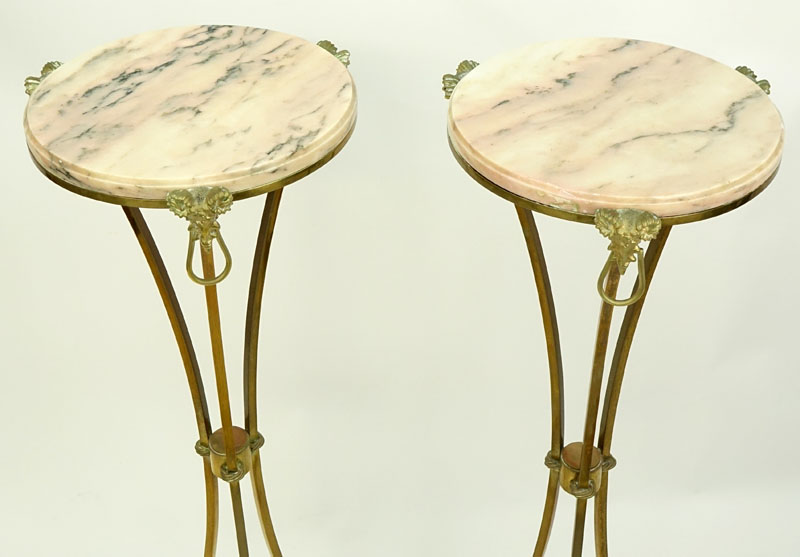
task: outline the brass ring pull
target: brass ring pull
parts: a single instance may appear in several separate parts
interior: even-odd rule
[[[195,249],[195,244],[201,239],[190,234],[190,239],[187,256],[186,265],[187,272],[191,280],[198,284],[205,286],[215,285],[225,279],[228,275],[232,266],[232,260],[231,255],[218,228],[213,234],[213,238],[217,239],[221,251],[225,260],[225,267],[219,275],[210,279],[204,279],[196,275],[193,270],[193,257]],[[201,249],[206,249],[205,246],[201,246]],[[212,249],[209,245],[208,249]]]
[[[202,457],[206,457],[210,456],[210,449],[208,444],[198,440],[195,445],[195,450],[198,455]]]
[[[569,485],[570,487],[569,493],[578,499],[589,499],[595,496],[597,492],[596,486],[594,481],[590,479],[586,487],[579,487],[579,484],[577,480],[572,480]]]
[[[629,298],[622,300],[611,298],[606,295],[604,286],[607,277],[612,265],[616,264],[613,253],[610,255],[601,273],[597,283],[597,290],[604,302],[613,306],[627,306],[636,303],[645,293],[647,289],[647,281],[645,273],[645,264],[640,247],[636,252],[638,274],[637,281],[637,289]]]
[[[244,477],[246,473],[243,462],[239,459],[236,459],[236,466],[235,470],[230,470],[225,462],[222,464],[220,470],[220,477],[224,482],[230,483],[238,481]]]
[[[552,455],[552,451],[548,451],[547,455],[545,457],[544,462],[545,466],[551,470],[558,471],[561,469],[562,463],[560,458],[556,458]]]
[[[265,445],[265,440],[262,434],[258,433],[255,437],[251,437],[249,442],[250,444],[251,451],[256,451]]]
[[[223,187],[217,186],[211,188],[201,187],[172,191],[167,194],[166,201],[167,207],[178,217],[187,219],[190,223],[189,228],[189,243],[186,264],[187,273],[192,281],[203,286],[210,286],[219,283],[229,274],[232,263],[231,255],[222,237],[219,224],[217,220],[218,216],[230,210],[233,200],[232,193]],[[225,259],[225,267],[219,275],[210,279],[199,278],[194,272],[192,264],[195,247],[195,243],[200,242],[201,248],[209,253],[213,248],[213,239],[218,241],[220,248]]]
[[[613,306],[628,306],[640,300],[647,290],[647,282],[643,252],[639,243],[655,239],[661,228],[661,222],[659,217],[649,212],[636,209],[598,209],[595,214],[595,225],[602,235],[610,239],[610,255],[598,279],[597,288],[600,295],[604,302]],[[618,266],[620,275],[624,274],[628,266],[635,258],[637,262],[638,269],[637,288],[630,298],[623,300],[617,300],[606,295],[604,285],[613,264]]]

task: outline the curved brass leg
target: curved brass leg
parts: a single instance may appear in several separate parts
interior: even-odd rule
[[[282,189],[268,193],[265,203],[253,260],[245,326],[244,374],[245,427],[251,440],[260,438],[257,423],[257,380],[258,338],[264,286],[269,253],[282,193]],[[262,471],[259,450],[253,450],[251,477],[259,517],[264,535],[272,557],[281,557],[281,552],[270,515]]]
[[[596,339],[586,416],[577,487],[584,488],[589,487],[589,474],[601,394],[603,374],[613,313],[614,306],[604,301],[601,307]],[[573,540],[572,557],[581,557],[582,553],[587,503],[587,499],[577,499]],[[615,266],[611,266],[608,273],[605,286],[605,293],[607,298],[611,299],[615,297],[620,278],[619,269]]]
[[[547,346],[551,394],[551,449],[548,456],[556,460],[560,458],[563,442],[564,432],[563,373],[559,335],[553,298],[545,260],[539,234],[531,211],[517,206],[516,209],[526,242],[533,270],[540,306]],[[548,541],[556,508],[559,489],[558,470],[551,470],[548,483],[546,500],[539,532],[533,555],[539,557],[543,555]]]
[[[237,544],[239,557],[249,557],[249,551],[247,543],[243,507],[240,484],[238,481],[230,482],[230,488],[234,517],[234,522],[237,540]]]
[[[216,275],[212,248],[201,245],[201,257],[203,273],[203,277],[208,283],[204,285],[205,292],[212,352],[222,427],[225,458],[225,465],[230,472],[238,469],[234,437],[232,419],[222,341],[217,286],[211,281]],[[230,486],[238,548],[240,557],[247,557],[249,553],[247,545],[246,534],[240,487],[238,480],[230,481]]]
[[[545,552],[551,531],[560,489],[558,470],[551,470],[548,483],[544,509],[539,533],[533,555],[533,557],[542,557]]]
[[[614,304],[606,301],[602,304],[597,332],[581,453],[575,482],[576,508],[571,557],[581,557],[582,553],[588,498],[594,497],[595,546],[598,557],[607,557],[607,517],[608,471],[614,462],[609,450],[623,374],[635,329],[648,288],[671,227],[662,227],[657,237],[651,243],[639,269],[646,269],[645,274],[639,277],[639,298],[628,306],[617,343],[611,366],[600,425],[598,446],[603,458],[602,478],[590,479],[602,390],[603,377],[612,320]],[[541,527],[533,557],[541,557],[545,551],[555,511],[560,480],[559,476],[560,458],[563,447],[563,380],[558,333],[552,295],[539,236],[532,213],[518,206],[517,211],[525,236],[534,272],[546,336],[550,368],[552,420],[551,450],[546,459],[551,469]],[[608,264],[604,272],[603,300],[615,301],[620,279],[620,269]],[[578,495],[577,490],[588,492],[587,496]],[[596,492],[594,483],[599,479],[600,485]]]
[[[245,427],[252,439],[257,437],[259,433],[257,427],[257,394],[256,390],[257,380],[258,340],[263,294],[268,258],[279,206],[282,194],[282,189],[268,193],[265,203],[253,260],[245,324],[244,375]]]
[[[595,548],[597,557],[608,557],[607,540],[607,506],[608,484],[608,472],[604,471],[602,475],[602,484],[595,498],[594,505]]]
[[[156,283],[172,327],[185,369],[195,413],[200,441],[207,444],[211,431],[209,414],[199,367],[185,320],[168,274],[151,233],[139,209],[130,207],[122,207],[137,239]],[[208,458],[204,458],[204,473],[206,493],[206,516],[205,557],[213,557],[215,553],[218,529],[218,510],[219,506],[217,478],[212,474]]]
[[[671,229],[670,225],[662,227],[658,235],[649,245],[645,256],[646,282],[647,287],[641,298],[627,308],[616,345],[609,373],[599,433],[599,447],[604,457],[610,456],[613,431],[623,378],[634,335],[650,285]],[[595,503],[594,517],[595,527],[595,547],[597,557],[608,557],[607,536],[607,513],[608,471],[603,471],[602,484]]]
[[[622,381],[637,324],[655,271],[671,229],[671,226],[663,226],[657,237],[649,244],[645,257],[646,276],[648,289],[641,299],[627,308],[620,331],[610,369],[599,434],[599,447],[605,457],[610,455],[610,450],[616,413],[620,395]]]
[[[261,465],[259,452],[255,451],[252,457],[252,465],[251,476],[254,494],[257,505],[258,514],[262,526],[262,530],[272,557],[283,557],[279,546],[269,510]]]
[[[573,557],[582,557],[583,542],[584,538],[585,520],[588,500],[584,499],[576,499],[576,507],[571,555]]]
[[[204,557],[214,557],[216,552],[219,514],[219,503],[218,482],[212,471],[208,457],[203,458],[206,493],[206,533],[204,553]]]

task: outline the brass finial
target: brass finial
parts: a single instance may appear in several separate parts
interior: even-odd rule
[[[768,95],[770,94],[770,84],[768,80],[764,79],[758,80],[757,76],[753,70],[746,66],[739,66],[735,69],[750,79],[754,82]]]
[[[472,70],[480,64],[478,62],[471,60],[463,60],[458,66],[455,74],[444,74],[442,81],[443,85],[442,89],[445,95],[445,99],[450,99],[456,85]]]
[[[172,191],[167,195],[166,202],[170,211],[180,218],[184,218],[190,222],[189,228],[190,238],[187,259],[187,271],[191,279],[201,285],[210,285],[219,283],[227,276],[231,267],[231,257],[220,231],[220,226],[217,220],[218,216],[230,210],[233,200],[232,193],[225,188],[217,186],[213,187],[201,187]],[[221,274],[211,279],[202,279],[195,274],[192,268],[192,262],[195,243],[199,241],[202,249],[208,251],[212,250],[212,242],[216,239],[225,258],[227,264]]]
[[[50,61],[43,66],[39,76],[29,76],[24,80],[25,93],[30,96],[35,90],[44,78],[63,64],[57,61]]]
[[[640,243],[654,239],[660,230],[661,222],[657,216],[645,211],[633,209],[598,209],[595,214],[595,225],[602,235],[611,240],[609,247],[610,257],[617,264],[620,274],[624,274],[629,264],[636,261],[636,256],[641,253]]]
[[[654,239],[658,234],[661,228],[661,221],[657,216],[649,212],[635,209],[598,209],[595,214],[595,225],[602,235],[610,239],[609,251],[611,252],[598,280],[597,287],[599,294],[606,303],[616,306],[626,306],[634,303],[642,297],[647,289],[643,253],[639,243]],[[629,298],[625,300],[618,300],[608,297],[605,292],[604,284],[612,265],[616,264],[620,274],[624,274],[630,263],[638,260],[638,286],[636,292]]]
[[[322,40],[317,43],[317,45],[330,53],[346,66],[349,66],[350,62],[350,50],[338,50],[336,46],[332,42],[328,40]]]

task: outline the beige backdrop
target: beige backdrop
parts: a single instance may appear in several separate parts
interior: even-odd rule
[[[81,556],[200,555],[204,519],[202,469],[193,449],[196,433],[184,372],[151,276],[120,208],[73,195],[44,179],[27,156],[22,129],[23,79],[51,59],[66,60],[110,40],[154,28],[195,23],[231,23],[275,28],[316,41],[325,37],[352,51],[352,70],[360,96],[359,121],[351,142],[331,164],[286,190],[270,259],[262,331],[262,360],[259,390],[267,487],[279,537],[286,557],[525,557],[532,551],[544,498],[549,427],[546,357],[531,270],[513,207],[480,187],[459,168],[447,148],[440,78],[465,57],[480,60],[525,43],[574,36],[608,35],[656,40],[703,53],[731,66],[746,64],[770,80],[788,131],[783,167],[774,183],[757,200],[725,216],[674,229],[652,288],[630,359],[615,438],[619,466],[611,474],[609,544],[613,556],[797,556],[798,461],[800,302],[796,206],[800,204],[798,148],[793,135],[798,123],[797,8],[790,0],[631,2],[416,1],[388,3],[348,0],[329,2],[113,2],[94,0],[26,2],[7,0],[0,5],[2,69],[0,145],[4,160],[0,315],[0,556]],[[568,441],[580,438],[599,299],[594,286],[607,244],[590,226],[538,218],[552,274],[565,360]],[[239,202],[221,221],[236,265],[221,289],[227,357],[237,394],[249,265],[263,198]],[[201,289],[185,278],[186,224],[163,211],[146,211],[184,306],[208,380],[212,377]],[[567,555],[574,502],[563,495],[549,555]],[[233,555],[234,542],[227,495],[222,495],[220,557]],[[247,485],[245,496],[253,555],[265,555]]]

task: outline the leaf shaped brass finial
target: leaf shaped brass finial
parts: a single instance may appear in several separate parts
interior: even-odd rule
[[[57,61],[50,61],[43,66],[39,76],[29,76],[24,80],[25,93],[30,96],[35,90],[44,78],[63,64]]]
[[[739,66],[734,69],[750,79],[754,82],[769,96],[771,87],[769,81],[765,79],[758,80],[757,76],[753,70],[746,66]]]
[[[350,63],[350,50],[338,50],[336,46],[332,42],[328,40],[322,40],[317,43],[317,45],[330,53],[334,56],[347,67]]]
[[[199,187],[173,191],[169,192],[166,198],[166,203],[169,210],[179,217],[189,221],[189,244],[186,262],[186,269],[189,276],[194,282],[206,286],[217,284],[225,278],[230,271],[232,263],[230,253],[222,237],[217,217],[231,209],[233,197],[230,191],[223,187],[214,187]],[[225,268],[218,276],[207,279],[198,277],[192,269],[195,243],[199,242],[202,250],[207,253],[212,250],[213,240],[217,241],[225,259]]]
[[[595,225],[602,235],[610,239],[611,243],[608,249],[611,253],[609,257],[617,264],[620,273],[624,274],[629,264],[636,260],[636,255],[641,253],[640,242],[653,240],[661,229],[661,221],[657,216],[649,212],[635,209],[598,209],[595,214]]]
[[[172,191],[167,196],[166,200],[168,209],[178,217],[184,218],[190,222],[189,230],[191,241],[199,240],[202,247],[206,249],[211,249],[212,240],[217,237],[219,230],[218,216],[230,210],[233,200],[232,194],[225,188],[216,186],[211,188],[203,187]]]
[[[472,70],[480,64],[473,60],[463,60],[458,66],[455,74],[444,74],[442,80],[443,85],[442,89],[445,94],[445,99],[450,99],[456,85]]]

